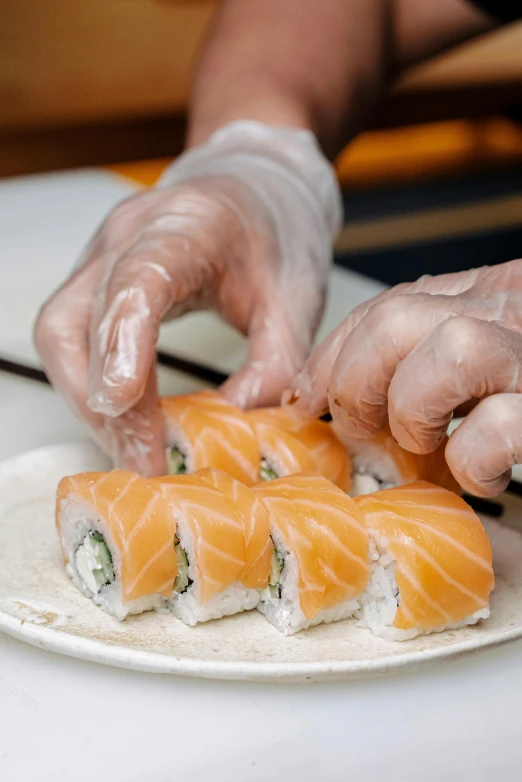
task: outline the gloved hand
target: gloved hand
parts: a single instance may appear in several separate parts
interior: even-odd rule
[[[340,436],[371,437],[382,425],[387,415],[393,435],[401,446],[415,453],[430,453],[440,444],[455,410],[464,404],[478,402],[450,438],[446,451],[447,461],[455,477],[466,490],[481,496],[493,496],[505,488],[511,476],[511,467],[522,459],[522,260],[456,274],[420,278],[416,283],[396,286],[357,308],[312,354],[290,389],[283,394],[283,401],[317,416],[329,408]]]
[[[306,358],[322,313],[333,239],[341,222],[341,201],[334,174],[311,133],[297,129],[269,127],[253,122],[235,122],[216,132],[207,143],[186,153],[168,170],[157,188],[130,198],[115,208],[90,243],[82,266],[44,306],[36,322],[35,343],[50,378],[118,464],[148,476],[166,472],[162,427],[155,380],[155,348],[161,321],[197,309],[212,308],[249,338],[247,364],[221,389],[229,399],[242,406],[277,404],[282,390]]]

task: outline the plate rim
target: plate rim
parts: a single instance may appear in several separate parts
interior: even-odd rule
[[[522,637],[522,628],[515,628],[498,633],[485,640],[471,638],[454,645],[433,649],[408,652],[400,656],[390,655],[369,660],[347,660],[327,662],[290,662],[284,663],[204,661],[131,648],[74,635],[52,627],[44,627],[14,616],[0,609],[0,631],[32,646],[73,658],[127,670],[156,674],[220,680],[296,683],[349,680],[375,677],[416,670],[423,666],[462,656],[518,640]]]

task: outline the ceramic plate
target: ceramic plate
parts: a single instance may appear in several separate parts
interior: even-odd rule
[[[496,579],[489,620],[478,626],[422,637],[400,644],[377,639],[351,621],[316,627],[291,637],[283,637],[255,611],[190,628],[170,616],[151,612],[127,619],[123,624],[105,614],[77,591],[64,572],[53,516],[56,484],[63,475],[86,470],[107,468],[102,455],[90,445],[65,445],[36,450],[0,464],[0,630],[41,648],[87,660],[128,669],[224,679],[283,681],[312,681],[355,678],[397,672],[522,637],[522,532],[517,529],[518,519],[522,519],[522,500],[508,498],[505,519],[508,526],[485,519],[493,545]]]

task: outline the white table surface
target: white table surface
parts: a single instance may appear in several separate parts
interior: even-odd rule
[[[521,779],[522,642],[401,676],[336,685],[282,686],[204,681],[140,674],[86,663],[42,651],[0,634],[0,782],[111,780],[115,782],[166,782],[187,778],[192,782],[245,782],[278,779],[300,782],[334,781],[391,782],[458,780],[517,782]],[[0,354],[37,362],[30,340],[31,326],[37,306],[67,272],[89,234],[112,204],[131,190],[129,184],[102,172],[82,172],[29,178],[0,183]],[[51,390],[36,383],[0,375],[0,459],[42,445],[85,438],[83,430]],[[238,365],[245,349],[242,340],[207,315],[196,315],[166,328],[160,344],[173,352],[228,370]],[[353,306],[380,289],[375,283],[337,269],[322,334],[326,334]],[[160,384],[164,392],[186,391],[199,385],[178,373],[162,370]]]

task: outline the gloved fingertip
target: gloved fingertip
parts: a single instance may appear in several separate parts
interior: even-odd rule
[[[329,406],[332,417],[332,421],[333,427],[341,440],[348,442],[352,439],[371,439],[378,433],[384,424],[386,419],[385,413],[380,414],[374,410],[371,418],[362,418],[356,415],[345,407],[343,402],[333,394],[329,394]]]
[[[419,454],[428,453],[431,449],[426,450],[426,449],[405,427],[400,424],[394,416],[390,415],[389,420],[390,429],[393,437],[400,447],[412,453]]]
[[[225,382],[218,390],[233,404],[244,409],[249,409],[257,407],[279,406],[281,398],[281,386],[289,378],[284,376],[284,371],[279,367],[251,364],[244,367]]]
[[[152,417],[135,409],[120,418],[105,419],[105,428],[110,441],[110,454],[113,459],[115,467],[135,472],[144,477],[155,477],[167,474],[167,464],[166,451],[163,433],[164,424],[161,415],[154,410]]]
[[[103,391],[99,391],[90,395],[87,400],[87,405],[90,410],[96,413],[112,418],[120,416],[133,406],[133,400],[129,403],[123,403],[114,399],[110,395]]]
[[[114,459],[115,467],[126,470],[138,473],[141,477],[148,478],[153,478],[168,474],[168,469],[165,453],[155,452],[151,453],[145,450],[136,449],[133,453],[124,449],[114,454]]]
[[[259,383],[253,383],[247,372],[243,371],[234,375],[218,388],[219,392],[232,404],[242,409],[247,409],[256,406],[259,395]]]
[[[340,440],[355,438],[366,439],[376,435],[376,430],[368,431],[367,427],[361,428],[358,422],[335,401],[330,406],[330,410],[332,417],[333,427]]]
[[[425,422],[418,422],[410,425],[406,425],[400,422],[395,415],[393,409],[389,407],[389,422],[391,433],[398,444],[404,449],[412,453],[423,455],[431,453],[436,450],[443,441],[447,430],[447,425],[443,422],[438,425]]]
[[[505,490],[511,478],[511,468],[501,474],[488,477],[488,473],[495,472],[488,465],[488,457],[479,441],[474,440],[470,447],[466,440],[466,429],[468,421],[464,421],[461,426],[464,433],[463,438],[460,426],[451,436],[445,450],[445,456],[449,469],[464,491],[474,496],[487,498],[495,496]],[[484,455],[486,459],[484,464]]]
[[[327,389],[323,387],[316,387],[306,369],[304,369],[296,375],[291,385],[286,388],[282,393],[280,402],[282,406],[288,406],[312,416],[318,417],[328,412],[328,406]]]
[[[505,491],[511,479],[511,469],[501,475],[487,481],[475,481],[470,476],[464,475],[459,475],[457,479],[464,490],[470,494],[478,497],[489,498],[497,496]]]
[[[154,478],[166,475],[168,472],[167,461],[165,455],[165,451],[161,454],[159,453],[154,456],[147,459],[140,459],[134,462],[130,469],[132,469],[143,477],[148,478]]]

